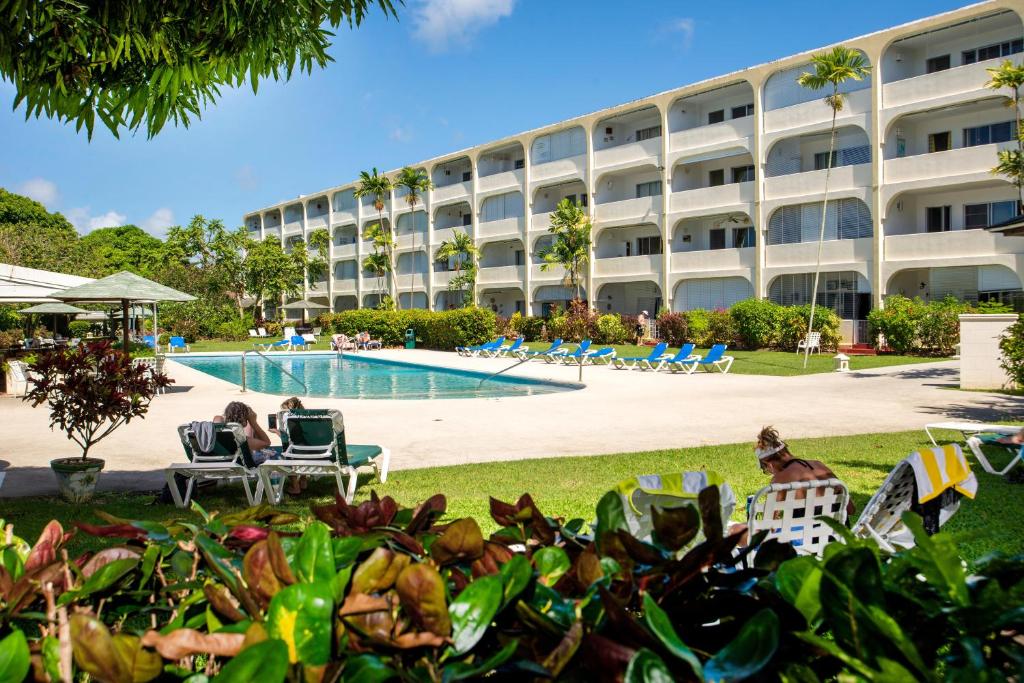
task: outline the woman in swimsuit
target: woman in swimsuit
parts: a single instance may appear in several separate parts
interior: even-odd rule
[[[820,461],[797,458],[790,451],[786,443],[781,440],[777,431],[773,427],[769,426],[762,429],[758,436],[755,452],[762,471],[772,476],[771,484],[805,481],[827,480],[836,477],[832,470]],[[851,499],[847,505],[848,516],[852,516],[856,509]]]

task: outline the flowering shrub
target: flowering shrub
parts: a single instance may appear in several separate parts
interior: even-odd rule
[[[743,348],[750,349],[772,348],[778,345],[783,308],[770,300],[751,298],[734,304],[728,311],[735,324],[737,340]]]
[[[796,306],[784,307],[780,323],[779,347],[791,351],[796,349],[799,341],[806,338],[810,317],[810,304]],[[814,331],[821,332],[821,350],[836,350],[841,339],[840,330],[841,320],[832,309],[818,306],[815,310]]]
[[[688,316],[686,313],[663,311],[657,316],[657,324],[659,335],[663,341],[667,342],[672,346],[680,346],[690,340],[690,331],[688,321]]]
[[[1001,366],[1007,373],[1014,384],[1019,388],[1024,388],[1024,316],[1021,316],[1008,330],[1000,341],[1001,359]]]
[[[607,314],[598,317],[595,326],[596,330],[594,342],[605,344],[623,344],[630,341],[631,334],[631,330],[627,328],[618,314]]]

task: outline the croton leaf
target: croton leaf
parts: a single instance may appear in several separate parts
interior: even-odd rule
[[[386,664],[380,657],[369,654],[350,656],[346,661],[343,676],[344,683],[382,683],[397,677],[397,672]]]
[[[81,613],[70,616],[70,627],[73,658],[80,668],[94,677],[107,683],[144,683],[157,677],[162,671],[163,662],[158,654],[143,649],[140,639],[136,636],[121,634],[112,636],[104,624],[93,617]]]
[[[431,557],[441,566],[462,561],[471,561],[477,559],[483,555],[484,547],[484,539],[480,527],[474,518],[464,518],[455,521],[448,526],[439,538],[434,541],[430,548]]]
[[[30,551],[24,563],[24,571],[29,572],[56,561],[58,549],[62,544],[65,537],[63,529],[59,522],[52,520],[43,529],[36,543]]]
[[[624,683],[673,683],[675,679],[662,659],[652,651],[645,649],[640,649],[632,656],[627,667],[624,679]]]
[[[283,587],[274,570],[267,540],[262,540],[255,543],[245,554],[242,565],[242,575],[249,590],[261,600],[264,606],[269,603],[273,596]]]
[[[507,642],[501,649],[482,661],[474,662],[465,660],[453,662],[447,665],[442,672],[442,680],[446,683],[463,680],[482,678],[509,660],[516,652],[519,641],[514,639]]]
[[[333,594],[328,584],[294,584],[279,591],[271,601],[267,616],[268,635],[273,639],[278,639],[286,644],[288,660],[293,663],[301,662],[316,666],[326,664],[330,657],[333,616]]]
[[[496,576],[484,576],[470,583],[450,605],[451,628],[454,650],[459,654],[467,652],[475,646],[483,636],[501,606],[503,589],[502,580]]]
[[[705,538],[712,541],[717,541],[723,537],[723,521],[721,515],[720,497],[717,485],[712,485],[701,490],[698,495],[698,502]]]
[[[671,551],[676,551],[686,546],[696,537],[700,529],[700,517],[695,507],[691,505],[684,505],[680,507],[662,509],[657,507],[652,507],[652,515],[653,537],[655,541],[665,548]]]
[[[500,573],[503,589],[502,608],[508,606],[529,584],[533,575],[529,560],[524,555],[514,555],[510,560],[501,566]]]
[[[666,649],[673,655],[688,664],[698,678],[702,676],[702,667],[700,661],[690,648],[684,643],[675,630],[668,615],[655,601],[649,594],[645,593],[643,598],[644,620],[648,627]]]
[[[104,565],[93,573],[79,588],[65,592],[57,601],[62,605],[68,604],[75,600],[112,587],[139,564],[139,558],[133,558],[116,560]]]
[[[799,610],[812,628],[816,626],[821,611],[820,588],[822,577],[822,570],[819,561],[809,556],[802,556],[790,560],[780,565],[775,574],[775,585],[782,597]]]
[[[81,568],[82,575],[87,578],[91,577],[95,572],[104,566],[116,560],[131,559],[138,559],[140,556],[138,552],[132,549],[123,547],[105,548],[92,556]]]
[[[444,580],[436,569],[428,564],[420,563],[407,566],[398,577],[395,586],[403,608],[417,626],[441,637],[448,637],[452,632],[452,623],[446,601]]]
[[[559,643],[543,660],[542,664],[550,674],[552,678],[557,678],[565,667],[575,655],[581,645],[584,633],[582,621],[576,620]]]
[[[388,589],[393,586],[400,573],[411,563],[408,555],[397,553],[385,547],[377,547],[372,554],[357,567],[352,577],[352,591],[364,593],[380,592]]]
[[[175,660],[197,654],[207,654],[220,656],[233,657],[240,651],[246,638],[244,633],[220,633],[208,634],[189,628],[180,628],[165,634],[152,630],[145,633],[141,641],[143,646],[155,648],[164,659]]]
[[[325,582],[331,580],[335,574],[333,547],[331,540],[330,530],[326,524],[315,520],[306,529],[295,546],[291,566],[295,576],[299,581],[310,582]]]
[[[288,646],[282,641],[272,639],[258,643],[243,650],[226,664],[214,680],[218,683],[250,683],[255,680],[264,683],[283,683],[288,672],[289,662]]]
[[[602,538],[606,533],[618,530],[624,530],[628,528],[621,496],[614,491],[607,491],[599,501],[596,508],[597,522],[595,532],[598,539]]]
[[[562,548],[555,546],[541,548],[533,555],[533,561],[539,575],[539,580],[547,586],[552,586],[571,568],[571,561],[567,554]]]
[[[238,608],[238,602],[224,586],[208,582],[202,589],[207,600],[216,612],[222,617],[234,622],[242,621],[246,617]]]
[[[0,681],[5,682],[17,683],[24,680],[28,673],[30,665],[30,651],[24,634],[21,630],[15,629],[0,641]]]
[[[779,621],[775,613],[766,608],[757,613],[745,623],[736,637],[704,664],[704,677],[709,683],[723,681],[736,681],[750,677],[757,673],[770,661],[778,646],[779,638]]]
[[[437,519],[439,519],[445,512],[447,505],[445,496],[441,494],[437,494],[432,496],[415,508],[411,519],[405,530],[409,534],[413,535],[429,529]]]

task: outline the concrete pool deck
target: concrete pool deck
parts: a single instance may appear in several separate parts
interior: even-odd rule
[[[392,449],[392,469],[558,456],[605,454],[751,441],[763,424],[774,424],[786,438],[829,436],[920,429],[925,423],[947,419],[969,420],[1024,419],[1024,398],[992,393],[953,390],[959,378],[956,360],[851,372],[788,377],[699,373],[691,376],[619,371],[602,366],[584,368],[582,390],[542,395],[508,398],[403,400],[308,399],[309,407],[336,407],[344,412],[348,439],[351,443],[378,443]],[[241,393],[238,387],[169,359],[165,370],[176,382],[171,392],[154,398],[149,414],[120,428],[90,453],[107,461],[100,487],[107,490],[152,490],[162,486],[164,466],[184,459],[175,429],[181,423],[213,417],[231,400],[244,400],[261,416],[276,411],[284,397],[253,392]],[[60,432],[51,431],[46,407],[34,408],[17,398],[0,397],[0,456],[7,474],[0,496],[47,495],[57,491],[48,460],[75,455],[78,448]],[[465,359],[450,353],[421,350],[389,350],[370,353],[375,357],[489,372],[513,365],[509,359]],[[508,373],[523,377],[575,383],[579,369],[531,362]]]

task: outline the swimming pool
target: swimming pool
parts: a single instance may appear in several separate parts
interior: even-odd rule
[[[297,354],[274,353],[269,359],[256,354],[246,356],[246,383],[248,389],[271,394],[342,398],[383,399],[485,398],[540,395],[579,389],[582,385],[500,376],[481,383],[488,373],[459,370],[377,358],[364,354],[357,356],[305,352]],[[241,385],[241,363],[239,354],[221,355],[183,355],[173,358],[176,362],[237,385]],[[283,371],[281,367],[303,381],[309,391]]]

